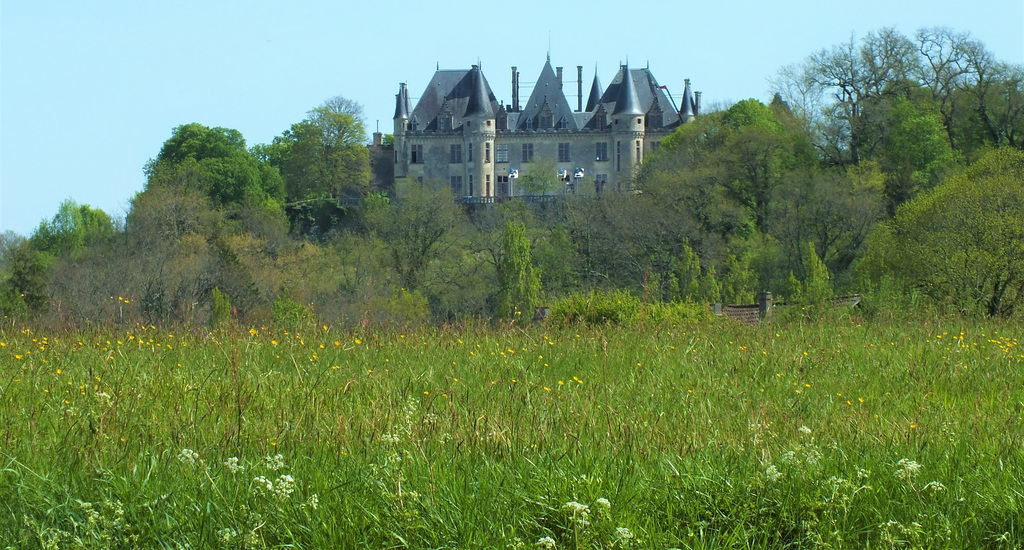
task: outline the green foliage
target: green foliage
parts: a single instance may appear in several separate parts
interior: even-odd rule
[[[893,209],[920,192],[934,187],[954,163],[954,155],[940,117],[935,113],[923,111],[906,98],[899,97],[894,99],[883,144],[884,165],[888,174],[886,189],[886,194]]]
[[[805,277],[802,284],[801,298],[809,304],[822,304],[833,297],[833,291],[830,273],[816,251],[813,243],[807,242],[803,260]]]
[[[365,319],[378,326],[389,327],[403,327],[407,328],[427,325],[431,319],[431,312],[428,300],[420,291],[409,291],[403,288],[393,289],[387,296],[376,297],[368,302]]]
[[[583,325],[635,325],[641,323],[649,323],[653,326],[678,326],[708,319],[709,313],[706,305],[690,302],[647,302],[627,292],[615,290],[606,292],[598,291],[571,294],[552,303],[548,321],[556,324]]]
[[[57,212],[50,221],[43,220],[30,239],[34,248],[38,251],[57,256],[72,253],[88,247],[101,245],[111,240],[115,233],[114,223],[108,214],[99,209],[94,209],[86,205],[80,205],[69,199],[62,202]]]
[[[3,289],[5,306],[11,315],[18,315],[25,311],[36,313],[44,310],[50,298],[47,290],[48,272],[46,261],[42,254],[36,251],[30,242],[25,241],[10,249],[7,261],[9,273]]]
[[[306,307],[282,294],[277,297],[272,306],[272,319],[275,327],[280,327],[286,330],[293,331],[297,330],[311,324],[314,319],[312,314]]]
[[[498,316],[519,321],[525,313],[526,319],[531,319],[533,310],[540,302],[541,280],[539,270],[533,267],[530,251],[530,243],[526,235],[525,225],[509,221],[506,225],[499,274],[500,283],[497,312]]]
[[[210,327],[214,329],[221,329],[232,323],[233,319],[233,309],[228,295],[220,291],[219,287],[214,287],[212,294],[212,305],[209,323]]]
[[[859,266],[861,275],[876,284],[889,274],[906,289],[917,289],[940,303],[948,303],[960,311],[984,313],[989,316],[1008,316],[1014,313],[1024,294],[1024,153],[1014,149],[1000,149],[992,152],[962,174],[909,202],[899,210],[892,221],[877,228],[870,239],[868,253]]]
[[[241,133],[236,130],[221,128],[209,128],[197,123],[192,123],[175,128],[171,138],[165,143],[155,160],[151,161],[146,170],[150,184],[173,182],[186,187],[197,188],[209,197],[217,205],[238,205],[248,202],[260,204],[273,201],[279,204],[284,200],[282,181],[275,169],[260,161],[254,153],[247,150]],[[187,166],[191,176],[183,180],[179,175],[182,166]]]

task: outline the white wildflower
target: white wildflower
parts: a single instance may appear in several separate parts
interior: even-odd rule
[[[318,494],[314,493],[314,494],[310,496],[305,505],[314,510],[317,510],[319,506]]]
[[[588,515],[589,517],[589,506],[580,503],[575,501],[570,501],[563,506],[563,509],[569,511],[572,515],[572,521],[583,527],[589,525]]]
[[[616,542],[627,541],[634,537],[633,533],[627,528],[623,527],[617,527],[615,535]]]
[[[289,498],[295,489],[295,483],[294,478],[290,475],[281,475],[275,482],[273,486],[274,493],[280,498]]]
[[[283,454],[277,454],[272,457],[270,456],[264,457],[264,465],[271,470],[277,471],[285,466],[283,459],[284,459]]]
[[[778,470],[778,469],[774,464],[770,464],[765,470],[765,475],[768,481],[773,483],[778,481],[784,477],[784,474]]]
[[[609,511],[611,507],[611,504],[609,500],[605,498],[598,498],[595,502],[595,506],[600,509],[604,511]]]
[[[897,463],[897,470],[894,474],[896,478],[904,480],[910,480],[921,469],[921,465],[915,461],[904,458]]]
[[[798,430],[803,436],[809,436],[812,434],[812,430],[808,427],[806,425],[802,425]]]
[[[946,489],[942,483],[938,481],[933,481],[926,484],[923,488],[923,490],[931,490],[937,493],[942,491]]]
[[[186,464],[195,465],[200,459],[198,452],[188,448],[183,448],[179,454],[177,458],[179,461]]]
[[[243,465],[242,466],[238,457],[230,457],[223,463],[226,468],[231,474],[235,474],[245,469]]]
[[[274,488],[274,483],[263,476],[256,476],[253,481],[256,485],[256,490],[261,493],[273,492]]]
[[[858,479],[863,480],[865,480],[869,478],[871,474],[871,471],[857,467],[857,475]]]
[[[537,549],[538,548],[549,550],[555,549],[557,546],[555,540],[549,536],[544,536],[546,537],[539,538],[534,545]]]

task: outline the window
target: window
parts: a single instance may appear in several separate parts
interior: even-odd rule
[[[463,194],[462,185],[463,181],[462,176],[451,176],[450,180],[452,193],[457,196],[461,196]]]
[[[486,184],[484,196],[493,196],[492,194],[491,183],[492,183],[491,174],[486,174],[485,177]]]
[[[641,152],[641,141],[637,140],[635,143],[635,161],[638,165],[640,163],[642,159]]]
[[[462,145],[460,144],[450,145],[450,156],[449,163],[462,163]]]
[[[486,163],[490,163],[491,161],[491,145],[488,141],[488,143],[485,143],[485,149],[484,162]]]
[[[563,130],[568,129],[568,124],[567,120],[564,116],[560,119],[559,124],[559,128]]]
[[[621,171],[621,142],[617,141],[616,144],[616,171]]]
[[[522,145],[522,162],[529,162],[533,160],[534,154],[534,148],[532,143],[528,143]]]
[[[608,161],[608,142],[600,142],[596,144],[596,161]]]
[[[467,156],[467,162],[473,162],[473,144],[471,143],[466,147],[468,147]]]
[[[497,180],[499,196],[509,196],[509,182],[510,178],[506,175],[497,175]]]
[[[411,145],[411,153],[410,162],[414,164],[424,163],[423,150],[423,145],[419,144]]]
[[[473,175],[469,175],[468,180],[468,195],[473,196],[474,192],[474,188]]]
[[[558,162],[571,162],[570,147],[570,143],[558,143]]]
[[[552,127],[553,117],[551,113],[547,112],[548,113],[543,113],[538,116],[539,122],[538,127],[542,129],[548,129]]]
[[[506,144],[502,145],[496,145],[496,162],[503,163],[509,162],[509,145]]]
[[[533,130],[533,118],[531,117],[526,119],[525,129],[528,130]]]
[[[409,124],[409,129],[412,131],[417,131],[418,129],[418,121],[417,119],[414,115]]]
[[[599,195],[602,194],[608,178],[607,174],[597,174],[595,177],[595,193]]]

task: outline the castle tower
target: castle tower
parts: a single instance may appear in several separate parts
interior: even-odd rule
[[[466,173],[469,179],[467,186],[468,194],[474,197],[493,197],[495,193],[494,161],[495,113],[484,77],[479,66],[473,65],[470,76],[470,92],[462,120],[464,147],[473,153],[467,153]]]
[[[681,102],[680,118],[683,123],[694,121],[696,114],[696,108],[691,91],[691,86],[690,79],[684,79],[685,86]]]
[[[644,116],[628,65],[623,65],[614,108],[610,116],[612,137],[614,143],[613,168],[615,183],[618,188],[625,190],[632,184],[632,180],[643,160],[644,124]]]
[[[394,143],[395,165],[395,178],[401,178],[407,176],[409,158],[405,147],[406,143],[405,135],[407,131],[410,110],[407,87],[406,83],[401,83],[399,92],[396,96],[396,108],[394,116]]]

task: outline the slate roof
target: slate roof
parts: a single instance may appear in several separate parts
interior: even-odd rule
[[[595,70],[595,75],[589,94],[586,106],[585,111],[592,112],[600,101],[602,93],[601,86]]]
[[[498,110],[497,101],[482,72],[478,68],[468,70],[437,70],[413,110],[411,118],[416,120],[419,130],[436,130],[437,125],[436,119],[446,102],[458,128],[469,107],[471,97],[475,90],[479,95],[481,86],[488,99],[485,106],[478,105],[474,108],[488,108],[492,114]],[[474,76],[474,70],[478,75],[478,80]]]
[[[469,77],[471,81],[470,86],[470,95],[467,102],[466,110],[463,116],[483,116],[493,118],[497,109],[492,107],[490,99],[492,96],[481,71],[477,65],[470,72]]]
[[[526,130],[526,119],[532,119],[534,123],[534,128],[537,128],[537,118],[546,105],[551,111],[553,127],[559,129],[559,121],[564,118],[567,122],[566,129],[573,130],[579,130],[573,110],[566,99],[559,85],[557,77],[548,59],[545,64],[528,100],[522,108],[522,112],[517,122],[516,130]]]
[[[627,78],[623,77],[617,90],[614,108],[611,112],[614,115],[624,114],[631,115],[641,115],[646,112],[640,106],[636,91],[636,85],[632,78]],[[624,65],[620,70],[620,74],[629,74],[628,65]]]
[[[400,90],[398,94],[396,94],[396,109],[394,119],[409,119],[409,101],[407,89],[407,85],[403,82],[400,86]]]
[[[680,120],[666,92],[660,89],[656,80],[648,68],[642,69],[629,69],[632,86],[637,98],[637,106],[642,114],[650,112],[655,101],[657,102],[663,117],[661,126],[668,127],[678,125]],[[624,70],[620,70],[603,94],[598,103],[604,106],[606,111],[610,113],[616,113],[616,106],[622,86]]]

